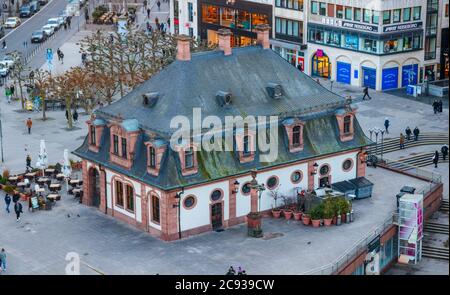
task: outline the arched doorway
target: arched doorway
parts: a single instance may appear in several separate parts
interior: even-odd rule
[[[321,50],[317,50],[313,57],[312,58],[312,76],[317,76],[325,78],[330,78],[331,72],[331,64],[328,56]]]
[[[97,170],[98,169],[92,168],[90,171],[89,175],[90,191],[90,196],[92,206],[94,206],[98,208],[100,205],[100,176]]]

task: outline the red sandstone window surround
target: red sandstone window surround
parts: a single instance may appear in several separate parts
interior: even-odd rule
[[[111,162],[127,169],[131,168],[134,158],[134,152],[136,143],[140,132],[139,130],[133,131],[126,131],[123,127],[116,123],[115,123],[110,126],[110,131],[111,137],[110,141],[111,143],[110,154],[110,158]]]
[[[196,145],[192,143],[191,145],[187,146],[178,146],[178,153],[181,166],[181,175],[186,176],[194,174],[198,172],[198,160],[197,149]]]
[[[134,212],[134,191],[133,187],[127,184],[126,187],[126,209],[129,211]]]
[[[151,204],[152,208],[151,212],[152,212],[151,216],[152,222],[159,224],[160,222],[160,200],[156,195],[152,195],[151,198]]]
[[[135,206],[135,198],[134,189],[132,185],[131,184],[123,183],[122,181],[118,180],[114,180],[115,198],[115,205],[127,210],[127,211],[134,212]]]
[[[119,207],[124,207],[123,192],[123,185],[121,181],[115,180],[115,193],[116,205],[121,206]]]
[[[166,144],[160,143],[156,143],[152,141],[148,141],[144,143],[146,145],[147,149],[147,172],[152,175],[157,176],[159,173],[162,160],[164,153],[166,149]]]
[[[244,132],[239,134],[238,132],[236,135],[236,144],[238,152],[240,163],[245,163],[253,161],[255,156],[256,144],[256,135],[253,130],[252,132],[246,128],[244,128]]]
[[[93,151],[94,152],[99,152],[102,133],[104,128],[104,124],[94,125],[95,118],[93,117],[92,116],[91,120],[87,121],[89,134],[88,135],[89,150]]]
[[[304,141],[303,136],[304,138],[303,132],[305,123],[297,118],[293,118],[295,119],[290,119],[284,122],[283,124],[285,128],[286,134],[288,138],[288,147],[290,152],[293,153],[302,151],[304,147]]]
[[[340,140],[344,142],[347,141],[352,140],[354,136],[354,123],[355,111],[353,110],[348,110],[345,112],[336,114],[336,117],[339,129],[339,134]]]

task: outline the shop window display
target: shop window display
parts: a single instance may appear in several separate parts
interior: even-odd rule
[[[251,29],[251,14],[245,11],[239,10],[237,14],[237,28],[243,30],[250,31]]]
[[[219,11],[218,7],[210,5],[204,5],[202,8],[202,18],[203,22],[207,23],[216,24],[218,25],[219,23]]]
[[[357,50],[358,48],[358,35],[352,34],[346,34],[345,36],[345,40],[344,47],[347,48]]]
[[[377,53],[377,40],[366,38],[362,39],[361,38],[362,43],[361,50],[369,52]]]
[[[220,25],[223,26],[233,28],[235,28],[235,11],[234,9],[226,8],[220,8],[221,12]]]
[[[398,51],[398,39],[390,39],[392,40],[388,40],[384,41],[384,53],[389,53]]]
[[[326,44],[327,44],[335,46],[340,46],[341,42],[341,34],[339,33],[333,32],[329,32],[327,33]]]

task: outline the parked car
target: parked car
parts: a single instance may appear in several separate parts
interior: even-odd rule
[[[55,30],[54,31],[54,26],[52,25],[46,24],[48,25],[46,25],[42,27],[42,31],[45,33],[46,37],[48,37],[54,34]]]
[[[5,55],[2,61],[0,61],[1,62],[7,65],[9,69],[12,69],[14,66],[16,61],[14,56],[10,55]]]
[[[30,17],[33,15],[33,12],[30,5],[22,5],[21,9],[20,7],[20,11],[19,15],[21,18],[25,18]]]
[[[61,17],[64,21],[64,23],[67,23],[68,17],[66,10],[62,10],[59,14],[58,17]]]
[[[46,33],[43,31],[37,30],[39,31],[34,31],[31,36],[31,43],[40,43],[45,41],[46,37]]]
[[[56,32],[60,27],[61,26],[60,24],[60,20],[57,18],[51,18],[49,19],[48,20],[47,25],[51,25]]]
[[[40,9],[40,5],[38,1],[33,1],[30,3],[30,7],[33,14],[37,13]]]
[[[61,26],[59,27],[64,26],[65,22],[64,18],[60,16],[56,19],[58,19],[60,25]]]
[[[40,0],[38,1],[41,6],[46,5],[48,2],[48,0]]]
[[[5,28],[14,28],[18,27],[21,23],[21,22],[20,18],[16,17],[11,17],[7,18],[4,24]]]
[[[1,77],[5,77],[8,76],[8,75],[10,71],[9,67],[4,62],[0,61],[0,75]]]

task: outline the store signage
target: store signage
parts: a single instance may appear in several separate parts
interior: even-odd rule
[[[379,252],[380,248],[380,235],[377,235],[368,245],[368,252],[373,252],[371,251]]]
[[[378,32],[378,27],[376,26],[369,25],[365,24],[342,21],[342,27],[352,29],[365,31],[370,32]]]
[[[357,30],[369,32],[378,32],[378,26],[376,26],[360,23],[349,22],[331,18],[322,18],[322,24],[323,24],[331,26],[340,27]]]
[[[409,30],[414,29],[421,28],[423,23],[421,22],[414,22],[416,23],[400,24],[401,25],[386,26],[382,29],[384,33],[401,31],[405,30]]]
[[[323,57],[323,50],[322,49],[318,49],[316,52],[316,56],[319,57]]]

